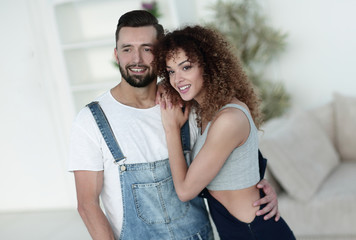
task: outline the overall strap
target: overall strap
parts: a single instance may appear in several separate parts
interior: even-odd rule
[[[106,143],[108,147],[114,158],[116,164],[117,163],[126,158],[123,154],[116,139],[108,121],[103,111],[98,102],[91,102],[91,103],[87,105],[91,111],[97,124]]]
[[[259,163],[260,179],[261,181],[264,177],[267,165],[267,159],[265,158],[264,157],[261,152],[262,151],[258,150]]]
[[[187,153],[191,151],[190,144],[190,132],[189,125],[189,121],[188,119],[182,127],[181,130],[181,136],[183,151],[185,153]]]
[[[123,154],[117,141],[112,130],[108,121],[103,111],[98,102],[94,101],[87,105],[91,111],[97,124],[106,143],[109,149],[113,156],[116,163],[127,158]],[[182,145],[184,153],[190,152],[190,139],[189,120],[181,127],[181,135]]]
[[[190,153],[191,149],[190,140],[190,134],[189,123],[189,119],[188,119],[181,128],[181,136],[182,146],[184,154],[185,155],[186,153]],[[182,109],[183,113],[185,111],[185,107],[183,107]]]

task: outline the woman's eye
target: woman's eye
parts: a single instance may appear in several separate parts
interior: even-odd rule
[[[152,51],[151,48],[145,48],[144,51],[147,52],[151,52]]]
[[[167,70],[168,75],[170,75],[174,74],[174,71],[170,70]]]
[[[187,71],[186,70],[192,69],[191,68],[190,64],[189,66],[185,66],[184,65],[183,70]]]

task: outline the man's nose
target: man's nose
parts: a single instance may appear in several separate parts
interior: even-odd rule
[[[142,63],[142,57],[141,52],[137,50],[138,51],[134,51],[133,54],[133,62],[136,63]]]

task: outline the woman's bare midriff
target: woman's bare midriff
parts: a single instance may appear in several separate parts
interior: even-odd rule
[[[255,185],[248,188],[237,190],[229,190],[215,191],[209,190],[210,194],[222,204],[234,217],[243,222],[248,223],[252,222],[256,216],[256,212],[259,210],[259,206],[254,207],[252,203],[260,198],[259,191]]]

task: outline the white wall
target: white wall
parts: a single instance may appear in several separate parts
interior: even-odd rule
[[[294,1],[272,0],[265,1],[265,6],[273,25],[288,32],[288,47],[286,53],[272,65],[271,71],[270,75],[286,83],[287,88],[292,95],[294,108],[308,108],[322,104],[331,100],[334,91],[349,95],[356,96],[356,70],[355,66],[356,44],[356,16],[354,12],[356,9],[356,1],[350,0],[315,0],[311,1],[305,0]]]
[[[285,85],[292,98],[292,109],[306,109],[318,106],[332,100],[332,94],[336,91],[347,95],[356,96],[356,69],[355,65],[356,47],[356,14],[354,14],[356,7],[356,1],[352,0],[300,0],[296,1],[274,0],[259,0],[271,25],[288,33],[287,44],[287,48],[285,52],[269,66],[267,74],[271,79],[282,81]],[[199,19],[204,21],[208,21],[210,12],[206,8],[214,0],[197,0]]]
[[[1,191],[0,211],[45,209],[75,207],[75,193],[72,175],[66,172],[66,156],[69,131],[74,110],[65,79],[58,41],[46,0],[1,0],[0,5],[1,26],[0,51],[0,107],[1,111],[0,140],[0,187]],[[353,64],[356,53],[356,17],[352,13],[356,8],[356,0],[317,0],[309,1],[261,0],[272,25],[289,33],[287,51],[269,67],[268,75],[284,82],[292,97],[293,108],[308,108],[322,104],[330,100],[334,91],[356,96],[356,69]],[[206,7],[214,0],[196,0],[191,7],[197,11],[196,19],[209,20],[209,12]],[[195,18],[180,18],[171,13],[173,23],[190,22]]]
[[[71,116],[71,105],[68,96],[60,94],[64,85],[58,85],[57,78],[61,76],[61,62],[50,62],[51,56],[55,53],[52,38],[57,39],[51,32],[50,22],[46,15],[48,11],[43,1],[8,0],[0,2],[1,29],[0,60],[0,77],[1,81],[0,94],[1,124],[0,146],[1,151],[0,174],[0,187],[1,191],[0,206],[0,211],[25,210],[74,207],[75,199],[75,193],[72,178],[65,170],[65,157],[66,148],[65,143],[68,136],[68,120]]]

